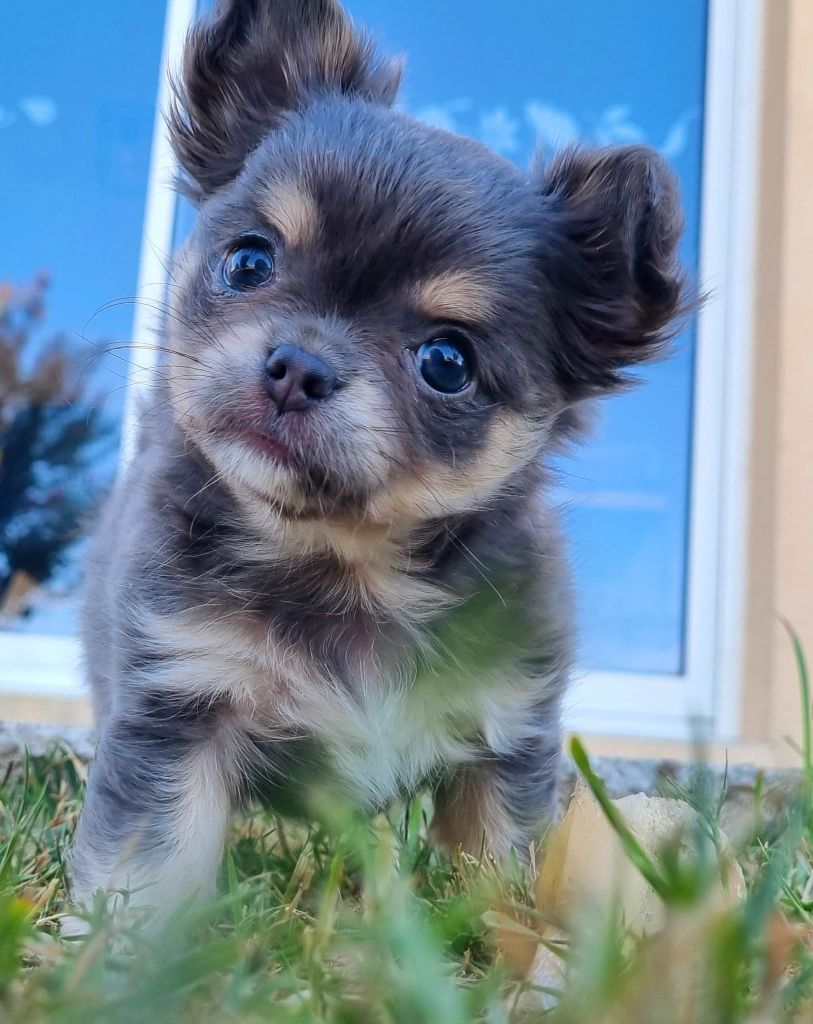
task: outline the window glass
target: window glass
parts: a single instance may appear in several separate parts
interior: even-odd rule
[[[74,632],[77,567],[87,522],[115,472],[128,354],[115,346],[130,341],[165,11],[164,0],[118,0],[110,4],[77,0],[69,4],[11,4],[3,13],[4,46],[0,98],[0,294],[0,628],[59,635]]]
[[[416,0],[404,5],[381,0],[350,0],[350,10],[391,50],[408,54],[403,103],[413,113],[440,126],[474,135],[511,159],[526,166],[537,142],[545,153],[574,140],[601,144],[646,142],[661,149],[680,177],[688,219],[684,255],[691,269],[697,266],[707,0],[655,3],[650,0],[506,0],[497,7],[482,0]],[[687,330],[671,359],[643,373],[645,387],[605,403],[598,413],[592,440],[575,456],[561,462],[557,495],[565,514],[577,576],[583,664],[591,668],[678,673],[683,663],[694,334]]]

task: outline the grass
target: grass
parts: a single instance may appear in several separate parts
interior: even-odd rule
[[[695,858],[680,858],[666,850],[656,864],[627,831],[578,742],[571,753],[617,832],[628,855],[667,906],[667,926],[657,937],[635,938],[612,907],[577,926],[568,948],[554,947],[567,966],[555,1002],[521,978],[517,966],[547,942],[538,936],[544,924],[523,869],[499,870],[487,860],[439,855],[426,842],[427,801],[419,798],[368,824],[345,818],[330,829],[292,825],[260,811],[237,819],[222,873],[222,897],[212,906],[185,909],[163,935],[148,938],[133,925],[110,919],[101,904],[93,910],[91,936],[78,944],[58,937],[58,914],[64,909],[63,862],[81,801],[85,769],[65,750],[12,767],[0,785],[0,1023],[8,1024],[96,1024],[186,1022],[381,1024],[494,1024],[541,1019],[554,1024],[769,1024],[813,1021],[813,753],[807,740],[799,798],[778,818],[763,818],[759,788],[754,797],[754,826],[735,848],[747,878],[747,898],[733,906],[719,900],[718,858],[707,856],[718,840],[719,797],[702,784],[684,795],[699,811]],[[806,717],[810,714],[805,654],[794,637]]]

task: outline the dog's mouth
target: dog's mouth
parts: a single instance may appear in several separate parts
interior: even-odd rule
[[[307,436],[286,438],[281,438],[278,432],[233,424],[216,431],[216,436],[232,443],[236,442],[245,453],[259,458],[273,467],[283,469],[290,484],[294,482],[301,498],[335,499],[339,489],[333,479],[335,475],[313,458],[312,446]]]
[[[236,445],[248,455],[257,457],[279,467],[283,467],[298,475],[308,472],[309,450],[313,446],[310,432],[301,428],[292,430],[288,425],[264,422],[261,416],[236,417],[223,410],[206,424],[201,419],[194,424],[211,442]]]
[[[237,438],[253,452],[260,454],[281,465],[290,465],[293,461],[292,454],[289,447],[276,438],[268,434],[254,430],[245,430],[237,433]]]
[[[194,422],[204,447],[227,475],[234,475],[257,497],[295,518],[321,518],[334,514],[357,515],[365,506],[370,494],[369,484],[356,476],[342,443],[333,444],[316,423],[309,422],[303,417],[287,422],[283,419],[264,421],[262,417],[236,416],[224,408],[204,423],[202,418]],[[331,459],[327,462],[319,458],[319,453]]]

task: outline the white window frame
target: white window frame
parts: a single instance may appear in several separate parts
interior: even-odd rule
[[[700,280],[712,296],[698,318],[695,369],[684,673],[679,675],[620,672],[578,672],[567,701],[567,726],[594,733],[673,739],[736,739],[739,731],[742,629],[745,582],[745,531],[751,383],[752,306],[757,200],[758,143],[763,0],[709,0],[700,233]],[[149,338],[158,325],[154,308],[163,301],[166,279],[162,255],[172,250],[176,203],[172,182],[176,169],[162,119],[169,97],[166,75],[162,74],[153,140],[137,294],[147,301],[135,307],[133,338]],[[39,696],[83,694],[76,639],[8,633],[0,636],[0,691]],[[177,67],[185,33],[195,13],[196,0],[168,0],[161,68]],[[125,410],[122,459],[132,451],[136,415],[154,363],[148,352],[137,353]]]

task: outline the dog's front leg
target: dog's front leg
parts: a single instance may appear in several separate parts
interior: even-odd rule
[[[528,861],[530,843],[539,841],[554,809],[557,765],[559,758],[559,732],[555,727],[535,735],[520,739],[509,753],[490,753],[471,763],[460,766],[443,777],[435,792],[435,812],[430,831],[431,836],[437,844],[450,851],[460,848],[477,857],[482,852],[504,862],[513,848],[521,861]]]
[[[111,719],[103,728],[90,778],[84,807],[69,860],[69,892],[74,903],[87,906],[96,891],[103,890],[116,902],[116,891],[127,890],[129,906],[149,908],[151,925],[159,926],[183,901],[212,894],[223,851],[236,785],[236,746],[226,730],[190,709],[167,708],[164,714],[154,706]]]

